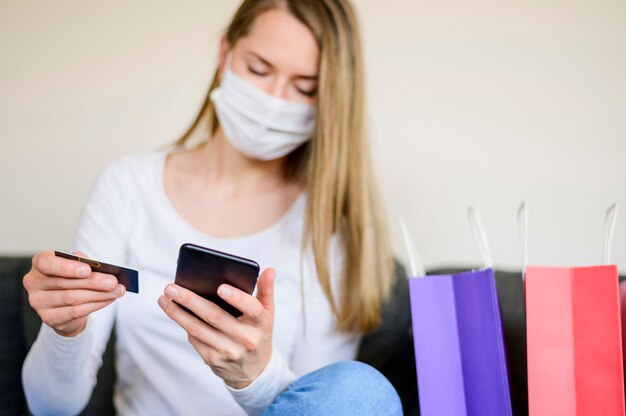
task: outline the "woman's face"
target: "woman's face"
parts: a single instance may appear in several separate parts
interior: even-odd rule
[[[289,101],[315,105],[317,100],[317,91],[319,64],[319,50],[315,37],[310,30],[287,11],[282,9],[272,9],[263,13],[256,18],[248,34],[236,42],[232,51],[231,68],[234,73],[272,96]],[[221,68],[224,68],[227,45],[224,41]]]

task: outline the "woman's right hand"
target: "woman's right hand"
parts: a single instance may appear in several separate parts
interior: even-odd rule
[[[91,271],[90,267],[84,263],[55,256],[51,250],[40,253],[33,257],[31,270],[23,277],[23,284],[28,293],[29,303],[38,314],[43,322],[54,329],[58,334],[68,337],[76,336],[84,330],[89,314],[108,305],[125,294],[125,287],[118,282],[115,276]],[[73,254],[86,257],[84,253],[77,252]]]

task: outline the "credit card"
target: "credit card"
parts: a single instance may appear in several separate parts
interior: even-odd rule
[[[114,275],[119,280],[117,281],[125,287],[127,291],[137,293],[139,292],[138,283],[138,271],[131,269],[102,262],[92,259],[86,258],[62,251],[55,251],[55,256],[77,261],[87,264],[91,267],[92,271]]]

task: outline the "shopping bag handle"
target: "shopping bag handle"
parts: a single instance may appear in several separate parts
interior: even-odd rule
[[[477,212],[472,206],[468,206],[468,221],[473,234],[475,238],[481,254],[484,264],[484,268],[493,268],[493,262],[490,248],[488,244],[486,236],[483,225]]]
[[[528,212],[526,202],[521,202],[521,203],[518,209],[517,215],[518,231],[520,238],[522,257],[522,263],[521,267],[522,279],[524,279],[525,274],[525,270],[528,263]]]
[[[418,252],[417,247],[410,233],[406,224],[400,215],[396,215],[403,236],[404,246],[409,264],[409,270],[408,277],[421,277],[425,276],[425,272],[423,264]]]
[[[617,201],[610,206],[606,212],[605,216],[604,227],[604,264],[606,265],[610,264],[611,248],[616,224],[618,213],[618,209],[619,207]]]
[[[610,259],[612,243],[618,215],[619,207],[618,203],[614,202],[606,211],[604,225],[604,264],[608,265],[611,261]],[[522,274],[523,276],[528,262],[528,212],[526,202],[521,202],[517,215],[518,228],[521,240],[522,254]]]
[[[409,270],[408,277],[424,277],[426,273],[414,240],[411,235],[405,222],[400,215],[395,215],[400,226],[403,238],[404,246],[409,264]],[[468,220],[469,224],[478,246],[483,260],[484,268],[493,268],[493,264],[491,252],[487,240],[483,225],[477,212],[471,205],[468,209]]]

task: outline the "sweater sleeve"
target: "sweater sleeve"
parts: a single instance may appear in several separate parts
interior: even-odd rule
[[[102,355],[109,339],[115,316],[116,302],[88,316],[86,329],[75,337],[65,337],[58,334],[50,327],[43,323],[36,340],[27,356],[22,369],[22,377],[25,394],[29,408],[35,414],[77,414],[87,405],[96,381],[97,372],[102,364]],[[76,232],[72,249],[82,251],[92,258],[115,264],[125,265],[126,257],[125,239],[128,232],[132,214],[128,209],[128,198],[124,199],[125,185],[123,167],[119,163],[109,167],[100,175],[93,188],[84,209]]]
[[[39,334],[26,359],[22,371],[22,377],[25,393],[29,408],[34,415],[54,415],[77,414],[87,405],[96,381],[96,374],[102,363],[102,354],[110,333],[112,319],[111,312],[102,310],[99,318],[95,317],[97,312],[88,318],[88,322],[84,331],[74,337],[64,337],[58,334],[49,326],[42,324]]]
[[[291,370],[283,357],[278,350],[274,347],[272,351],[272,355],[268,364],[261,374],[249,385],[242,389],[236,389],[226,385],[226,387],[231,393],[237,402],[244,410],[248,414],[252,416],[260,415],[274,400],[283,391],[296,379],[295,373]]]

